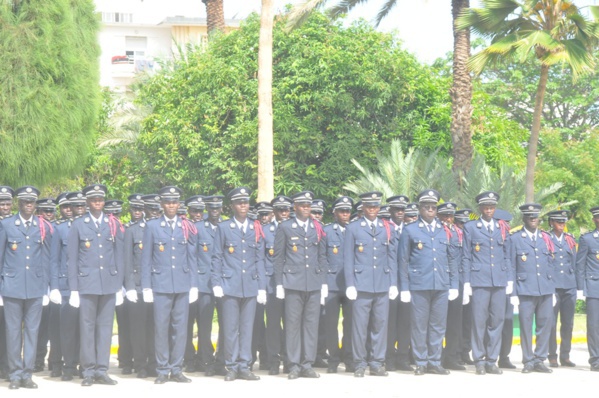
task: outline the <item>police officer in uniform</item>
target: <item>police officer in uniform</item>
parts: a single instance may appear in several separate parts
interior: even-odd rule
[[[560,334],[561,340],[559,356],[559,360],[562,366],[571,367],[577,366],[570,359],[571,344],[577,293],[575,269],[576,263],[576,241],[571,234],[564,232],[565,225],[568,220],[570,212],[564,209],[552,211],[547,214],[551,228],[550,235],[555,248],[555,282],[557,303],[554,307],[554,319],[550,335],[548,356],[550,367],[558,367],[558,362],[556,334],[558,313],[560,320]]]
[[[278,375],[280,370],[280,362],[285,359],[284,338],[284,331],[282,325],[284,321],[284,300],[280,299],[276,297],[276,283],[274,275],[275,237],[276,231],[281,222],[287,220],[293,203],[292,199],[284,195],[279,195],[272,200],[270,204],[273,210],[274,220],[268,224],[263,226],[265,238],[265,272],[266,278],[267,300],[265,307],[266,317],[266,331],[265,336],[269,367],[268,375]]]
[[[514,277],[512,271],[511,265],[506,259],[506,241],[509,231],[506,224],[494,218],[497,203],[500,196],[497,192],[488,191],[480,194],[475,198],[481,215],[479,220],[474,220],[465,224],[464,231],[464,245],[462,265],[464,272],[464,296],[472,296],[471,304],[473,324],[472,329],[472,345],[473,357],[478,375],[503,373],[496,364],[499,355],[506,303],[506,295],[512,294]]]
[[[38,385],[31,379],[36,355],[36,346],[42,311],[42,301],[48,301],[47,295],[49,282],[48,258],[49,252],[51,225],[41,217],[35,216],[35,203],[40,191],[31,186],[25,186],[15,190],[19,208],[18,214],[3,219],[0,223],[0,274],[1,278],[0,293],[3,299],[6,324],[7,354],[9,367],[10,389],[26,388],[35,389]]]
[[[348,226],[344,243],[344,268],[347,298],[354,301],[352,305],[352,348],[355,368],[354,377],[364,377],[366,365],[370,366],[370,376],[388,376],[384,365],[386,352],[389,306],[389,300],[398,297],[396,249],[397,243],[389,222],[380,220],[377,216],[379,212],[382,193],[374,191],[360,195],[364,217],[353,222]],[[367,340],[368,336],[370,341],[369,352],[367,352]]]
[[[411,223],[416,221],[418,218],[419,212],[417,203],[408,203],[405,210],[404,215],[404,223],[407,225]]]
[[[122,300],[123,271],[122,258],[123,228],[119,221],[104,214],[103,210],[107,188],[101,184],[86,186],[82,191],[90,211],[86,215],[77,219],[72,223],[67,240],[67,261],[70,292],[69,305],[79,308],[80,344],[80,361],[83,377],[82,386],[90,386],[95,383],[99,384],[114,385],[118,383],[107,375],[109,363],[113,321],[117,295]]]
[[[520,333],[524,367],[522,373],[538,372],[543,373],[552,373],[551,369],[547,368],[543,363],[549,350],[549,342],[551,327],[553,323],[553,309],[555,297],[554,272],[554,246],[549,235],[539,229],[539,214],[542,208],[540,204],[530,203],[520,206],[524,226],[522,230],[513,234],[509,239],[507,262],[511,263],[517,280],[510,300],[513,306],[518,305],[519,309]],[[532,342],[533,338],[533,316],[536,323],[536,345],[533,352]]]
[[[410,303],[404,303],[398,298],[389,301],[389,322],[386,364],[387,371],[392,371],[396,370],[405,371],[413,371],[410,361]],[[392,221],[396,240],[399,242],[402,232],[406,225],[404,219],[407,206],[409,202],[409,198],[404,195],[398,195],[387,198],[391,220]]]
[[[61,381],[70,381],[77,373],[77,366],[79,362],[79,309],[69,305],[70,292],[68,276],[67,257],[67,250],[68,236],[74,217],[79,217],[85,212],[85,198],[80,190],[66,193],[66,201],[71,210],[70,215],[62,209],[66,206],[59,201],[62,219],[56,223],[55,232],[52,239],[50,259],[50,298],[52,302],[60,305],[59,323],[60,347],[63,363]]]
[[[225,381],[232,381],[238,378],[246,380],[259,380],[258,376],[251,372],[250,365],[252,358],[251,349],[256,303],[266,304],[266,284],[264,270],[264,245],[262,228],[259,223],[250,221],[247,216],[251,191],[245,187],[239,187],[230,191],[228,195],[233,213],[232,219],[220,223],[217,229],[212,258],[211,279],[214,296],[222,299],[222,321],[224,328],[224,354],[226,371]]]
[[[471,336],[472,318],[470,296],[463,296],[463,269],[461,262],[458,264],[460,275],[462,282],[461,290],[462,294],[462,302],[463,306],[462,311],[462,320],[461,353],[461,359],[458,363],[461,365],[474,365],[474,362],[470,359],[471,343]],[[470,215],[472,214],[472,210],[468,208],[456,210],[454,217],[454,227],[460,230],[463,235],[464,226],[470,219]]]
[[[6,329],[4,315],[4,309],[1,295],[0,297],[0,380],[4,379],[8,379],[8,365],[6,347]],[[10,187],[6,186],[0,186],[0,220],[11,215],[14,194],[14,190]]]
[[[129,210],[132,220],[126,225],[123,248],[124,254],[124,285],[127,299],[121,307],[125,307],[127,316],[123,321],[128,323],[133,361],[131,361],[137,373],[137,378],[146,378],[150,376],[156,376],[156,369],[154,346],[154,324],[152,303],[147,303],[142,300],[141,275],[142,253],[144,249],[143,238],[147,222],[144,218],[144,206],[143,195],[139,194],[128,195]]]
[[[327,256],[329,266],[327,276],[328,296],[325,300],[324,315],[321,319],[324,324],[326,347],[329,353],[327,373],[337,373],[339,363],[344,360],[346,371],[355,370],[351,342],[351,302],[345,295],[346,288],[344,271],[343,250],[346,230],[353,206],[353,200],[347,196],[341,196],[334,201],[333,208],[334,222],[324,227]],[[340,309],[343,315],[342,325],[343,329],[342,349],[339,348],[339,335],[338,326]]]
[[[455,300],[458,296],[458,269],[455,249],[451,244],[452,235],[450,230],[442,225],[436,217],[440,193],[433,189],[427,189],[416,196],[419,203],[419,217],[417,221],[407,225],[400,239],[398,251],[399,278],[402,302],[411,302],[411,341],[413,354],[416,364],[415,375],[422,375],[426,373],[445,375],[451,372],[441,366],[442,343],[446,328],[448,301]]]
[[[168,186],[162,188],[159,193],[161,205],[164,211],[164,216],[148,221],[145,228],[143,242],[148,249],[142,251],[142,288],[143,300],[148,303],[153,302],[154,316],[155,350],[158,375],[154,384],[164,384],[169,380],[182,383],[192,382],[182,372],[186,340],[189,303],[195,302],[198,297],[197,266],[197,230],[191,222],[177,216],[181,191],[178,187]]]
[[[582,235],[579,240],[579,245],[576,257],[576,276],[577,288],[579,292],[578,297],[581,299],[586,299],[587,325],[587,346],[588,344],[590,371],[599,372],[599,207],[594,207],[589,210],[593,216],[593,221],[595,225],[595,230]]]
[[[322,241],[324,233],[319,222],[310,218],[311,205],[314,195],[308,190],[293,195],[295,217],[281,223],[276,231],[274,248],[275,252],[274,264],[276,287],[276,298],[285,299],[285,331],[287,359],[289,363],[289,379],[295,379],[299,377],[318,378],[319,374],[312,369],[316,355],[321,296],[327,297],[326,272],[327,268],[326,249]]]

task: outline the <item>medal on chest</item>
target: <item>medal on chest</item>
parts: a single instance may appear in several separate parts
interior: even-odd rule
[[[270,248],[268,252],[270,256],[273,256],[274,254],[274,249]]]
[[[230,246],[228,250],[230,254],[233,254],[234,252],[234,247],[232,246]]]
[[[360,244],[358,248],[358,250],[361,254],[362,253],[364,249],[362,244]]]
[[[333,254],[338,254],[338,250],[337,246],[334,246],[332,252],[333,250]]]
[[[294,243],[292,248],[293,252],[297,252],[298,249],[297,248],[296,244]]]
[[[480,245],[477,243],[475,247],[475,251],[478,252],[480,251]]]
[[[205,243],[203,246],[203,251],[206,252],[208,251],[207,245]]]
[[[164,247],[163,244],[160,244],[159,247],[159,251],[162,252],[164,251]]]
[[[423,249],[423,245],[422,242],[418,242],[417,247],[420,251],[421,250]]]
[[[90,241],[86,241],[85,243],[85,247],[88,248],[92,247],[91,246],[91,245]]]
[[[526,254],[522,254],[521,259],[524,263],[525,262],[527,261],[527,257]]]
[[[599,253],[598,254],[597,252],[596,257],[599,261]],[[16,245],[13,245],[13,247],[15,247],[13,250],[17,250],[16,249]]]
[[[16,251],[18,246],[17,247],[17,243],[13,243],[11,247],[12,250],[15,251]]]

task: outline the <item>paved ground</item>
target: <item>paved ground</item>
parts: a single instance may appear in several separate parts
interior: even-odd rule
[[[255,372],[263,378],[259,381],[251,382],[240,380],[225,383],[222,377],[205,378],[201,373],[187,374],[193,381],[189,384],[168,383],[160,386],[153,385],[153,379],[137,379],[133,376],[122,376],[116,365],[116,356],[112,358],[110,374],[120,383],[116,386],[95,385],[91,387],[81,387],[78,380],[66,382],[50,378],[48,371],[35,374],[34,379],[39,384],[39,390],[25,390],[9,391],[7,382],[0,382],[0,397],[19,396],[73,397],[82,395],[86,398],[114,396],[128,398],[158,396],[198,396],[247,397],[260,396],[294,397],[299,396],[313,398],[325,396],[330,397],[405,397],[412,396],[449,398],[453,397],[466,398],[478,396],[491,397],[544,397],[570,396],[591,390],[595,392],[599,381],[599,372],[590,372],[586,344],[574,344],[571,358],[578,366],[574,368],[556,368],[552,374],[522,374],[519,359],[521,355],[520,346],[513,346],[512,361],[518,366],[518,370],[506,370],[503,375],[476,376],[472,365],[464,372],[453,371],[450,376],[426,375],[418,377],[409,372],[394,372],[385,378],[368,376],[362,379],[355,379],[351,373],[321,374],[321,379],[309,379],[287,380],[286,375],[268,376],[265,371]]]

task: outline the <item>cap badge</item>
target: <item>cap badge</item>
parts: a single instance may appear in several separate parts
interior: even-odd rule
[[[343,202],[347,203],[348,202],[348,198],[344,197],[346,198],[343,198]]]
[[[170,188],[169,192],[170,190],[170,193],[175,193],[175,189],[174,188]]]
[[[82,198],[83,196],[83,194],[82,193],[78,193],[77,196],[78,198]]]
[[[434,195],[433,191],[429,191],[428,194],[429,195],[431,196]]]
[[[245,194],[246,192],[246,190],[242,188],[240,191],[240,193]]]
[[[33,190],[29,187],[27,187],[26,190],[27,193],[31,193],[32,191]]]
[[[532,205],[528,207],[529,210],[533,210],[534,208]]]
[[[2,188],[1,192],[2,191],[4,193],[8,192],[7,191],[7,189],[6,188]]]
[[[373,193],[371,197],[374,199],[378,198],[377,197],[377,194]]]
[[[100,191],[100,188],[97,184],[95,187],[94,185],[94,190],[98,191],[99,189]]]
[[[450,203],[448,203],[447,206],[449,208],[453,208],[453,205]]]
[[[493,193],[489,193],[489,198],[494,198],[494,194]]]

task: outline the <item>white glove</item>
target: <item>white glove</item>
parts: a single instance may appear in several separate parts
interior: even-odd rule
[[[151,289],[145,288],[147,289],[143,289],[142,293],[143,297],[143,301],[146,303],[152,303],[153,301],[153,292]]]
[[[351,286],[346,288],[346,295],[349,300],[356,300],[358,294],[356,288],[353,286]]]
[[[585,298],[583,290],[577,290],[577,294],[576,296],[577,300],[581,300],[585,301],[586,300],[586,296]]]
[[[217,298],[221,298],[224,296],[224,292],[221,286],[214,286],[213,289],[213,295]]]
[[[189,302],[190,304],[193,303],[198,300],[199,292],[197,287],[193,287],[190,289],[189,296]]]
[[[400,301],[404,303],[410,303],[411,301],[411,295],[410,291],[401,291],[400,294]]]
[[[3,306],[4,305],[3,300],[1,295],[0,297],[0,306]]]
[[[58,289],[54,289],[50,291],[49,297],[51,302],[55,304],[59,304],[59,306],[62,302],[62,296],[59,290]]]
[[[470,295],[463,294],[462,301],[462,305],[466,305],[469,304],[470,300]]]
[[[464,283],[463,288],[463,296],[470,296],[472,295],[472,291],[471,284],[469,283]]]
[[[265,305],[267,301],[267,297],[266,290],[258,290],[257,300],[258,304],[260,304]]]
[[[122,289],[117,292],[116,291],[116,296],[115,306],[119,306],[123,304],[124,300],[123,292]]]
[[[514,296],[510,297],[510,303],[515,307],[517,307],[519,304],[519,300],[518,296]]]
[[[390,300],[394,300],[398,297],[399,293],[398,288],[395,286],[390,286],[389,291],[389,298]]]
[[[553,302],[553,306],[555,307],[557,303],[557,295],[555,294],[553,294],[553,299],[552,297]]]
[[[43,295],[42,300],[42,304],[43,306],[47,306],[49,304],[50,300],[48,295]]]
[[[321,287],[321,298],[327,298],[328,296],[328,286],[327,284],[323,284]]]
[[[458,298],[459,294],[459,293],[458,289],[449,289],[448,296],[449,301],[452,301]]]
[[[509,281],[507,282],[506,291],[506,295],[511,295],[513,292],[513,281]]]
[[[75,308],[79,308],[80,304],[80,299],[78,291],[71,291],[71,293],[69,299],[69,305],[70,305]]]
[[[285,297],[285,293],[284,289],[282,285],[277,285],[276,288],[276,298],[279,299],[284,299]]]
[[[129,290],[127,291],[126,292],[126,297],[128,301],[135,303],[138,301],[138,295],[136,291],[137,290]]]

